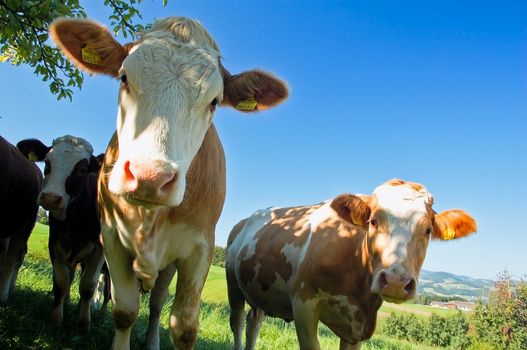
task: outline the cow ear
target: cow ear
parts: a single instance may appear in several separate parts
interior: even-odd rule
[[[465,237],[477,231],[477,223],[472,217],[463,210],[454,209],[445,211],[439,214],[434,214],[434,223],[433,238],[443,240],[450,240]]]
[[[350,194],[344,194],[337,197],[331,202],[331,206],[337,213],[341,218],[355,225],[360,226],[366,226],[371,213],[370,207],[362,199],[357,196]]]
[[[224,80],[224,91],[222,105],[229,106],[243,112],[250,112],[266,110],[275,106],[284,101],[288,96],[288,86],[281,80],[268,73],[257,70],[252,70],[236,75],[231,75],[224,69],[222,69]]]
[[[93,74],[106,74],[117,78],[123,61],[126,57],[128,53],[128,48],[120,45],[113,37],[110,31],[105,27],[93,21],[85,19],[67,19],[61,18],[56,20],[50,25],[49,30],[51,38],[59,48],[77,67],[86,72]]]
[[[104,158],[104,153],[102,153],[97,156],[96,157],[92,155],[90,159],[90,163],[89,172],[98,172],[102,166]]]
[[[26,140],[19,141],[16,146],[19,151],[27,158],[32,161],[43,161],[51,148],[47,146],[37,139],[24,139]]]

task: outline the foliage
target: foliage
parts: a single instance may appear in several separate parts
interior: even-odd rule
[[[47,211],[41,207],[39,207],[37,217],[37,222],[38,222],[44,225],[49,225],[49,221]]]
[[[215,246],[214,253],[212,260],[212,265],[220,266],[221,267],[225,267],[226,255],[226,248],[224,247],[219,246]]]
[[[488,303],[486,304],[479,302],[474,310],[473,321],[477,335],[480,340],[499,348],[516,349],[527,349],[527,281],[514,282],[509,274],[505,270],[498,278],[495,284],[495,290],[490,294]]]
[[[454,315],[445,317],[434,313],[427,319],[419,318],[412,314],[396,313],[392,313],[384,322],[380,328],[381,333],[388,336],[413,342],[424,343],[432,346],[451,347],[458,349],[466,349],[470,346],[471,341],[468,335],[469,327],[469,323],[466,317],[460,311]]]
[[[444,302],[457,301],[467,301],[467,299],[457,296],[448,296],[432,295],[420,294],[414,299],[413,303],[417,304],[426,305],[430,305],[432,301]]]
[[[84,77],[82,73],[55,48],[49,45],[48,34],[49,24],[58,17],[86,17],[86,12],[78,0],[0,0],[0,62],[9,62],[14,65],[26,64],[34,68],[34,73],[48,83],[51,92],[56,95],[58,99],[67,98],[71,100],[73,93],[72,88],[81,88]],[[121,33],[125,37],[130,36],[134,39],[138,33],[144,30],[144,25],[134,23],[141,18],[139,11],[136,6],[143,0],[104,0],[104,6],[110,7],[113,11],[109,17],[110,23],[115,35]],[[162,0],[164,6],[168,0]]]

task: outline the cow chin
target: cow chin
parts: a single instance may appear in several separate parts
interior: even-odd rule
[[[55,219],[60,220],[62,221],[66,219],[66,208],[63,208],[59,209],[53,209],[48,211],[53,215],[53,216]],[[44,209],[46,209],[45,207]]]

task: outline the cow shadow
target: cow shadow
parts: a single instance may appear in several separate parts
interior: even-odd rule
[[[114,330],[111,312],[111,302],[104,308],[97,310],[92,310],[92,319],[90,333],[80,335],[77,320],[79,312],[78,295],[74,290],[78,290],[78,277],[72,285],[70,301],[65,304],[63,327],[57,327],[51,324],[51,313],[53,305],[53,294],[51,290],[51,266],[26,260],[23,267],[40,275],[39,281],[25,278],[23,268],[20,275],[22,280],[17,288],[11,293],[8,303],[0,308],[0,349],[85,349],[89,350],[110,349],[113,340]],[[132,330],[131,349],[144,349],[148,319],[148,307],[149,295],[143,295],[140,307],[140,314]],[[165,304],[162,315],[160,333],[160,349],[172,349],[167,328],[168,316],[172,301],[170,297]],[[229,347],[230,343],[221,343],[211,339],[203,338],[200,331],[195,349],[225,349]],[[206,313],[212,306],[203,302],[201,312]]]

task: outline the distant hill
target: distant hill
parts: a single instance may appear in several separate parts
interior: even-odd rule
[[[436,272],[425,270],[421,270],[419,279],[418,292],[420,294],[444,296],[458,296],[472,301],[481,298],[486,299],[490,291],[494,285],[494,281],[485,279],[477,279],[445,272]]]

